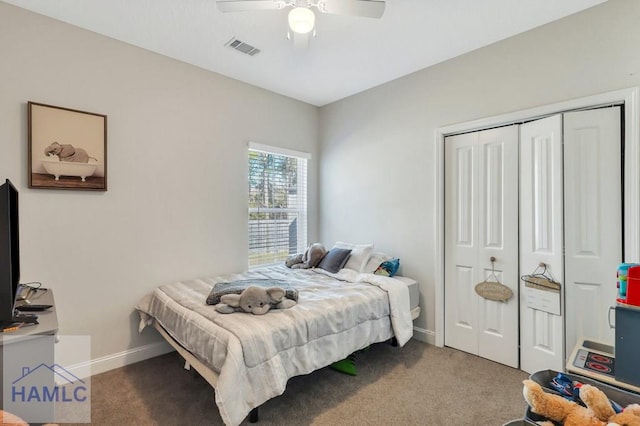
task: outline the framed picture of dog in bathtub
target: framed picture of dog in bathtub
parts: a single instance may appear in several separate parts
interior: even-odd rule
[[[107,119],[106,115],[32,102],[28,102],[28,142],[29,188],[68,189],[106,191],[107,187]]]

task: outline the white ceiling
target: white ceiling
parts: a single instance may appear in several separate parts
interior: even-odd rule
[[[607,0],[387,0],[385,13],[381,19],[341,16],[316,13],[317,35],[306,50],[295,49],[287,37],[287,11],[259,11],[222,14],[217,8],[215,0],[1,0],[72,24],[314,105],[321,106],[470,51],[596,5]],[[224,46],[233,36],[260,49],[261,53],[251,57]]]

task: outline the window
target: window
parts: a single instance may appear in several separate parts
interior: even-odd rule
[[[292,254],[303,252],[307,246],[307,160],[311,157],[307,154],[261,145],[250,142],[248,154],[248,211],[249,267],[282,262]]]

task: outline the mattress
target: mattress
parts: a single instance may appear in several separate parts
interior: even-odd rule
[[[249,411],[283,392],[290,377],[310,372],[344,358],[354,351],[395,336],[401,347],[413,334],[409,302],[409,289],[418,287],[408,279],[398,279],[346,271],[336,274],[323,274],[308,270],[294,270],[275,266],[268,269],[255,270],[242,274],[185,281],[162,286],[142,300],[137,307],[141,314],[142,326],[156,320],[174,340],[219,374],[215,395],[221,415],[226,424],[239,424]],[[236,280],[249,278],[291,279],[300,293],[298,306],[259,316],[241,313],[231,314],[217,314],[204,301],[215,282]]]
[[[409,295],[410,309],[412,310],[419,306],[419,287],[417,282],[411,278],[399,276],[394,276],[394,278],[406,284],[409,290]]]

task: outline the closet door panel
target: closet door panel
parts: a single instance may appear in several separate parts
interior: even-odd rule
[[[618,264],[622,261],[622,194],[620,107],[615,107],[568,113],[564,115],[565,220],[566,280],[566,347],[567,355],[583,339],[597,340],[610,345],[614,344],[614,330],[608,327],[608,307],[615,304],[616,294],[616,272]]]
[[[562,143],[562,119],[561,114],[521,125],[520,133],[520,275],[530,274],[537,270],[541,273],[540,264],[546,265],[547,273],[562,284],[564,267],[563,256]],[[521,369],[530,373],[545,369],[563,370],[564,358],[563,332],[564,328],[562,316],[529,307],[527,303],[528,292],[524,282],[520,280],[520,323]]]
[[[488,300],[478,296],[479,355],[486,358],[514,367],[518,366],[519,357],[518,344],[518,220],[518,126],[507,126],[478,132],[480,161],[478,198],[479,204],[479,225],[480,243],[478,251],[478,264],[482,269],[477,281],[498,279],[500,283],[509,287],[514,295],[508,302],[501,302]],[[492,266],[491,257],[496,260]]]
[[[445,345],[477,355],[478,342],[477,319],[477,299],[474,295],[474,287],[478,276],[477,265],[478,234],[477,223],[477,209],[475,199],[477,195],[477,135],[471,133],[446,138],[445,145],[446,176],[445,207],[447,213],[445,220]]]

